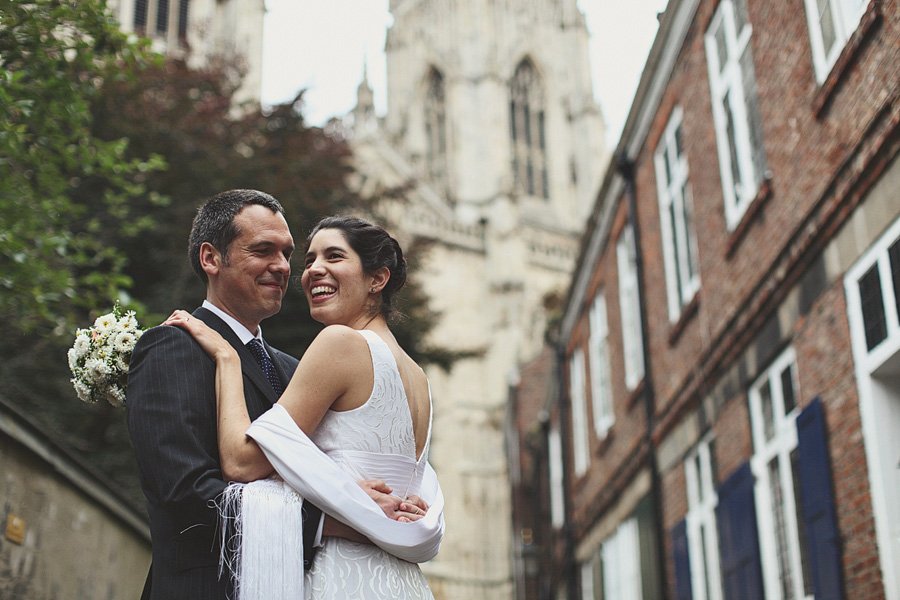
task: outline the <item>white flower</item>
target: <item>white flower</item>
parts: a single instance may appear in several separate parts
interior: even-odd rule
[[[105,337],[115,325],[117,320],[113,312],[105,315],[103,315],[97,318],[94,323],[93,330],[95,334],[95,339]]]
[[[74,347],[69,349],[67,353],[68,363],[70,369],[74,374],[78,366],[78,355]]]
[[[118,385],[113,385],[107,390],[106,399],[113,407],[119,408],[125,404],[125,393]]]
[[[91,388],[80,379],[74,377],[71,381],[73,384],[77,395],[80,400],[90,403],[94,402],[91,397]]]
[[[89,358],[85,364],[85,369],[90,378],[95,381],[101,381],[104,377],[110,373],[109,367],[105,361],[97,358]]]
[[[114,360],[114,365],[117,370],[123,373],[127,373],[129,369],[128,359],[125,354],[117,354]]]
[[[131,331],[121,331],[112,338],[112,345],[114,350],[119,353],[127,353],[132,351],[136,342],[136,337]]]
[[[118,319],[117,325],[120,330],[128,330],[132,331],[136,330],[138,326],[134,311],[128,311],[124,316]]]
[[[79,329],[72,349],[74,352],[77,359],[83,358],[90,350],[90,335],[87,329]]]

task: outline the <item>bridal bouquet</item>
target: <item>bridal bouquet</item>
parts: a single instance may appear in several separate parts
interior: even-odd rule
[[[135,345],[143,332],[139,327],[133,311],[123,312],[117,302],[112,312],[98,317],[90,328],[77,330],[73,347],[68,352],[68,363],[73,375],[71,381],[80,400],[89,403],[105,400],[115,407],[122,407],[125,402],[125,392],[130,358]]]

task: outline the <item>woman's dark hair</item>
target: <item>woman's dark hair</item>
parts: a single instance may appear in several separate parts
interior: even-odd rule
[[[212,244],[222,255],[227,265],[230,243],[241,233],[234,222],[237,214],[248,205],[261,205],[277,213],[284,215],[283,207],[275,198],[266,193],[255,190],[241,189],[234,189],[220,193],[206,201],[198,210],[193,222],[189,238],[188,254],[193,270],[206,283],[208,278],[199,263],[200,246],[205,242]]]
[[[395,315],[396,311],[392,305],[393,295],[405,285],[407,276],[407,264],[399,243],[383,228],[363,219],[351,216],[330,216],[322,219],[315,225],[307,238],[307,248],[317,232],[324,229],[333,229],[341,231],[350,246],[360,257],[365,274],[374,274],[379,268],[386,267],[390,272],[390,278],[381,292],[382,301],[379,311],[386,319]]]

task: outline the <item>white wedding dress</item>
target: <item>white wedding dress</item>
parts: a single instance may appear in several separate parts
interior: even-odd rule
[[[371,396],[363,406],[347,411],[328,411],[311,438],[317,446],[356,479],[382,479],[393,489],[393,494],[403,497],[420,493],[431,433],[431,424],[422,455],[416,459],[416,446],[410,409],[394,356],[385,342],[374,331],[360,330],[370,348],[374,372],[374,384]],[[373,545],[356,543],[342,538],[325,538],[323,547],[319,548],[307,575],[305,589],[306,598],[318,600],[373,599],[395,600],[433,598],[426,581],[417,564],[402,560]]]
[[[302,432],[285,409],[277,404],[253,423],[246,433],[259,444],[280,478],[230,485],[220,508],[225,522],[239,523],[240,550],[233,562],[222,564],[234,573],[238,599],[294,600],[303,597],[316,600],[412,600],[433,598],[418,564],[436,556],[444,533],[443,496],[436,475],[427,460],[433,418],[429,418],[428,433],[421,457],[417,457],[411,412],[395,360],[387,344],[374,332],[363,330],[372,358],[374,374],[373,391],[365,404],[349,411],[328,411],[311,439]],[[325,538],[305,576],[296,566],[302,563],[302,529],[299,506],[303,500],[313,503],[326,513],[347,524],[372,541],[374,545],[356,543],[340,538]],[[359,479],[383,479],[397,496],[419,495],[430,504],[425,517],[413,523],[400,523],[386,517],[379,506],[356,484]],[[223,548],[230,544],[223,526]]]

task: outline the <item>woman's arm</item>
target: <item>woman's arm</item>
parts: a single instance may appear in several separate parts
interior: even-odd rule
[[[176,310],[164,324],[178,326],[188,331],[208,355],[213,358],[216,364],[215,386],[217,403],[217,437],[219,449],[220,465],[224,480],[246,482],[265,478],[273,472],[272,466],[256,443],[244,434],[251,423],[245,400],[240,358],[234,348],[217,332],[185,311]]]
[[[224,478],[231,481],[248,482],[268,477],[273,471],[272,466],[254,440],[244,434],[251,423],[245,400],[240,358],[234,348],[226,342],[224,348],[215,354],[216,367],[217,427],[220,462]]]

